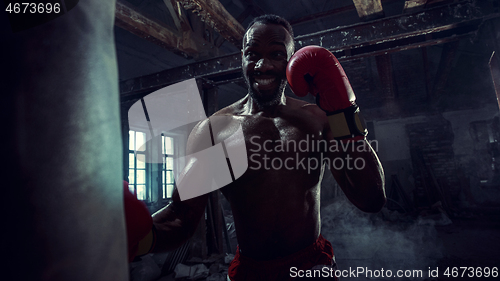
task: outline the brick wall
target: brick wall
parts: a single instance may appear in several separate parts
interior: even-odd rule
[[[430,116],[427,122],[411,124],[406,125],[406,129],[410,142],[410,149],[412,152],[413,176],[415,180],[416,204],[421,205],[432,204],[439,200],[443,201],[442,195],[452,204],[458,200],[460,189],[460,184],[458,180],[453,146],[454,134],[450,122],[445,119],[440,115]],[[436,186],[435,182],[430,173],[433,173],[436,180],[442,189],[441,193]],[[422,162],[419,160],[418,151],[420,151],[421,157],[429,169],[425,169]],[[426,194],[426,186],[428,187],[427,191],[428,197]]]

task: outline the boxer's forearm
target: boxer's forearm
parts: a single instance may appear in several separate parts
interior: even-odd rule
[[[151,252],[162,252],[172,250],[182,245],[193,235],[204,212],[206,203],[208,199],[206,195],[184,201],[176,200],[166,207],[160,210],[153,215],[153,221],[156,237],[156,242]]]
[[[172,250],[180,246],[188,240],[191,236],[191,232],[182,218],[177,218],[175,213],[168,207],[164,207],[166,208],[162,210],[153,217],[153,222],[156,234],[156,242],[154,248],[150,251],[155,252],[160,252]]]
[[[375,152],[366,140],[363,140],[363,144],[358,144],[355,148],[342,152],[342,157],[346,163],[351,163],[351,166],[345,165],[342,170],[335,170],[332,166],[332,171],[337,181],[350,201],[361,210],[367,212],[379,212],[386,202],[385,187],[385,180],[383,168]]]

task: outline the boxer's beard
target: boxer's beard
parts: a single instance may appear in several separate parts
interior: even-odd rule
[[[285,78],[281,78],[280,84],[272,94],[264,95],[260,94],[252,87],[252,83],[249,78],[245,76],[245,81],[247,85],[249,94],[252,99],[256,102],[259,107],[264,107],[273,106],[279,104],[283,93],[287,83],[287,81]]]

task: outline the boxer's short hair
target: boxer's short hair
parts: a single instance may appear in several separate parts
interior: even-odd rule
[[[271,14],[267,14],[255,18],[251,21],[247,28],[245,32],[245,36],[243,38],[243,46],[246,38],[246,34],[251,27],[255,24],[257,23],[268,24],[275,24],[283,26],[288,32],[291,37],[292,41],[292,44],[294,44],[294,35],[293,30],[291,25],[287,20],[282,17],[275,15]]]

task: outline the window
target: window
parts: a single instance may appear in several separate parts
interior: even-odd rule
[[[147,134],[144,132],[129,130],[129,164],[128,175],[130,191],[137,195],[137,199],[149,202],[158,200],[171,198],[174,190],[174,153],[175,149],[174,142],[174,138],[161,134],[161,155],[161,161],[154,163],[145,163],[146,156],[150,159],[151,155],[145,155],[149,150],[153,151],[155,147],[149,147],[149,141],[147,150],[145,144]],[[155,151],[159,152],[159,147]]]
[[[162,135],[162,155],[163,159],[162,170],[162,198],[165,199],[172,197],[174,186],[174,174],[173,169],[174,163],[173,159],[174,149],[174,142],[173,138]]]
[[[142,132],[133,131],[129,131],[129,185],[130,191],[137,195],[138,200],[147,200],[146,189],[146,174],[145,151],[145,147],[146,133]]]

